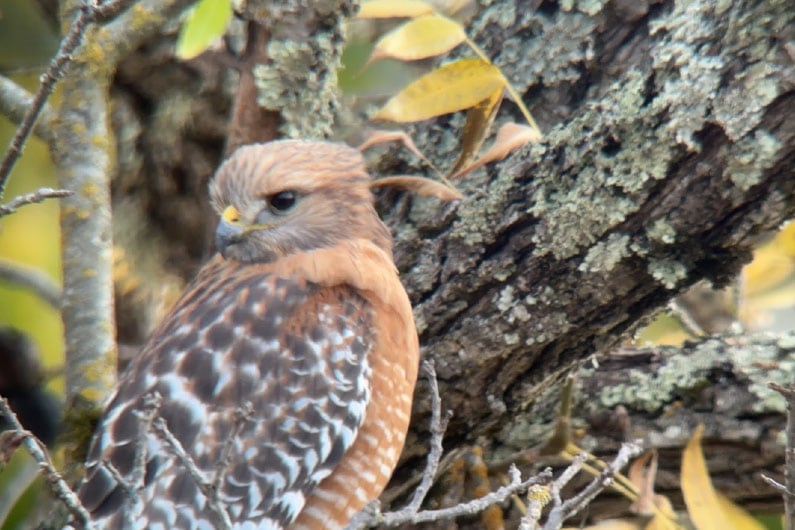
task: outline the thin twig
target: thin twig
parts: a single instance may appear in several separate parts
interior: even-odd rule
[[[761,478],[769,485],[784,495],[793,496],[795,495],[795,493],[791,492],[787,489],[785,485],[768,476],[764,474],[761,474]]]
[[[431,441],[425,469],[422,474],[420,482],[416,487],[409,503],[399,511],[391,512],[396,517],[416,514],[420,509],[421,505],[431,488],[438,471],[443,451],[443,439],[451,414],[449,410],[443,419],[441,413],[441,402],[434,362],[426,360],[421,365],[428,381],[431,399],[431,419],[430,423]],[[381,514],[379,501],[375,500],[370,503],[348,522],[346,529],[351,530],[365,528],[374,523]]]
[[[145,395],[142,400],[142,408],[133,412],[141,421],[137,435],[136,446],[133,462],[133,468],[131,474],[130,481],[138,492],[143,489],[147,454],[146,448],[148,435],[151,431],[154,419],[161,405],[162,399],[159,393],[153,392]]]
[[[784,500],[786,528],[788,530],[795,530],[795,495],[791,494],[795,491],[795,386],[784,387],[775,383],[769,383],[769,387],[782,395],[786,399],[787,415],[786,431],[787,435],[787,443],[785,453],[785,479],[784,488],[786,492],[783,496]]]
[[[443,437],[452,414],[448,410],[445,417],[441,417],[441,401],[435,367],[433,361],[423,361],[422,366],[429,383],[432,407],[430,427],[431,436],[430,447],[425,470],[420,483],[416,488],[410,502],[403,510],[410,510],[416,513],[420,508],[435,479],[443,452]]]
[[[215,516],[218,527],[225,529],[232,529],[231,521],[225,508],[219,503],[215,501],[215,496],[212,491],[212,484],[207,480],[191,458],[187,453],[179,440],[170,431],[165,421],[162,417],[155,417],[152,426],[153,431],[165,442],[179,462],[188,472],[194,481],[196,485],[203,494],[207,500],[207,506],[212,511]]]
[[[539,526],[543,508],[552,500],[555,506],[560,506],[562,503],[560,493],[563,487],[571,481],[582,468],[588,457],[587,453],[581,453],[576,455],[570,464],[563,472],[544,492],[540,492],[531,499],[527,508],[527,512],[522,518],[519,525],[518,530],[536,530]]]
[[[135,523],[134,508],[135,504],[139,501],[138,491],[134,484],[124,478],[121,473],[111,461],[102,459],[101,464],[109,473],[113,479],[123,491],[126,497],[122,506],[122,513],[124,524],[124,528],[133,528]]]
[[[224,442],[219,459],[216,463],[214,476],[211,487],[214,502],[219,502],[219,494],[223,479],[229,467],[232,451],[240,433],[246,422],[250,419],[253,412],[253,403],[246,401],[243,406],[235,411],[234,422],[232,427],[232,431]]]
[[[38,464],[41,472],[49,488],[56,498],[63,502],[72,515],[88,530],[94,529],[88,511],[84,508],[76,494],[71,489],[63,478],[54,467],[51,462],[45,447],[33,434],[23,428],[16,415],[10,407],[5,398],[0,397],[0,412],[10,425],[12,430],[22,437],[29,453]]]
[[[97,0],[92,0],[91,4],[84,4],[74,21],[71,25],[67,34],[62,40],[58,51],[51,61],[47,69],[40,78],[40,85],[16,131],[0,164],[0,198],[4,196],[5,187],[12,168],[16,162],[32,130],[55,86],[64,74],[72,58],[72,54],[80,45],[87,28],[94,21],[108,22],[110,16],[117,16],[126,6],[130,5],[130,0],[115,0],[102,4]]]
[[[14,213],[17,209],[25,205],[36,203],[40,203],[49,198],[60,198],[69,196],[73,194],[71,190],[54,189],[45,187],[37,190],[37,191],[15,197],[15,198],[7,203],[0,206],[0,217]]]
[[[508,471],[511,480],[508,485],[502,487],[484,496],[449,508],[421,511],[414,514],[406,514],[398,517],[398,513],[387,513],[382,515],[377,522],[383,526],[392,527],[407,523],[412,524],[452,519],[457,517],[473,515],[483,511],[492,505],[504,502],[513,495],[527,490],[530,486],[548,483],[552,476],[551,470],[546,470],[524,481],[521,480],[521,475],[516,467],[512,466]]]
[[[0,259],[0,281],[18,285],[30,291],[57,309],[61,308],[62,294],[61,289],[47,274],[23,265],[1,258]]]
[[[562,523],[567,519],[577,514],[583,509],[600,493],[612,483],[614,475],[618,473],[629,461],[633,457],[640,453],[641,448],[633,443],[623,443],[618,454],[612,462],[578,494],[564,502],[560,502],[560,490],[564,484],[553,483],[551,490],[555,504],[548,516],[543,530],[556,530],[562,527]]]
[[[680,322],[685,328],[687,332],[694,337],[705,337],[706,333],[693,316],[684,306],[675,299],[669,302],[668,307],[671,312]]]
[[[122,476],[116,467],[108,460],[103,460],[102,464],[110,473],[113,478],[126,493],[127,498],[123,504],[122,513],[125,528],[133,528],[135,521],[135,506],[141,499],[140,493],[143,489],[147,454],[147,438],[152,428],[152,424],[161,402],[161,396],[156,392],[144,395],[142,408],[133,412],[142,422],[139,424],[133,460],[133,466],[129,476],[129,480]]]

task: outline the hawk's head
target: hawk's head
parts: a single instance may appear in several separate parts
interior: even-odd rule
[[[391,236],[374,211],[369,179],[360,153],[346,145],[319,141],[285,140],[241,147],[221,166],[210,184],[210,193],[214,207],[221,217],[216,233],[216,248],[226,258],[246,262],[270,262],[293,253],[331,246],[342,240],[358,238],[368,239],[391,254]]]

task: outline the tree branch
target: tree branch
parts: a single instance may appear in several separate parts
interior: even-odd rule
[[[62,290],[47,274],[13,262],[12,261],[0,258],[0,281],[4,281],[9,283],[18,285],[28,290],[50,304],[53,308],[60,309],[62,298]]]
[[[773,383],[769,383],[770,388],[781,394],[785,398],[787,407],[787,419],[786,434],[787,438],[785,454],[785,481],[784,485],[778,484],[766,477],[764,477],[768,483],[773,482],[779,491],[783,491],[783,495],[785,511],[786,530],[795,530],[795,492],[795,458],[795,387],[791,385],[787,387]]]
[[[30,193],[16,197],[7,203],[0,206],[0,218],[15,212],[20,207],[28,204],[39,203],[49,198],[61,198],[70,196],[74,193],[68,190],[57,190],[49,188],[41,188],[35,192]]]
[[[129,2],[120,0],[106,5],[94,15],[102,19],[112,15],[119,15],[103,26],[94,25],[85,33],[82,45],[71,54],[72,62],[69,75],[62,83],[62,100],[56,121],[59,144],[53,148],[53,157],[62,187],[75,190],[75,194],[62,202],[62,227],[64,299],[63,310],[66,350],[67,418],[73,419],[66,424],[67,439],[83,439],[69,434],[79,432],[86,417],[98,409],[116,382],[117,351],[115,333],[112,270],[112,239],[110,201],[110,179],[114,149],[108,116],[109,85],[119,60],[148,39],[190,4],[190,0],[141,0],[126,12],[118,13]],[[62,11],[66,17],[77,11],[76,21],[86,17],[84,4],[77,0],[68,0]],[[81,448],[72,447],[79,455]],[[82,134],[71,134],[78,129]]]
[[[82,4],[77,16],[71,24],[68,32],[61,41],[59,49],[45,72],[40,79],[40,85],[17,129],[0,164],[0,198],[3,197],[6,183],[11,171],[23,148],[32,130],[56,84],[64,74],[68,65],[72,58],[72,53],[79,47],[89,25],[96,20],[112,14],[117,14],[123,6],[129,5],[131,0],[112,0],[104,4],[100,4],[99,0],[91,0],[91,4]]]
[[[77,496],[71,489],[52,464],[45,447],[37,438],[23,428],[16,415],[10,407],[5,398],[0,397],[0,413],[11,426],[11,433],[15,436],[21,437],[30,454],[38,464],[46,483],[55,497],[61,501],[75,518],[80,521],[86,530],[91,530],[93,526],[89,514],[80,502]]]
[[[17,124],[23,121],[33,105],[33,96],[23,88],[7,77],[0,75],[0,113],[7,117],[10,121]],[[54,113],[48,104],[44,104],[39,114],[39,119],[35,122],[34,133],[47,143],[51,143],[53,139],[51,132],[51,123]]]

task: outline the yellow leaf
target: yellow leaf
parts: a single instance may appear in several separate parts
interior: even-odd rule
[[[510,122],[503,125],[498,132],[495,140],[491,147],[480,157],[473,163],[460,169],[449,178],[458,178],[467,174],[477,169],[490,162],[501,160],[511,152],[529,142],[534,141],[538,141],[541,137],[539,131],[533,127]]]
[[[690,518],[697,530],[742,530],[746,529],[763,530],[762,526],[755,521],[756,526],[748,526],[748,519],[753,520],[749,515],[736,505],[727,506],[726,501],[722,501],[718,492],[713,488],[700,444],[703,433],[703,425],[699,425],[684,450],[682,459],[681,478],[681,485],[685,502]]]
[[[422,177],[412,176],[393,176],[376,180],[371,185],[372,188],[383,187],[389,187],[409,191],[422,196],[433,197],[446,201],[461,200],[462,196],[457,190],[445,184]]]
[[[498,68],[488,62],[478,58],[469,58],[450,63],[432,71],[411,83],[389,100],[386,104],[373,118],[400,122],[418,121],[465,109],[476,105],[505,85],[505,80]]]
[[[367,64],[385,58],[391,58],[406,61],[418,60],[443,54],[459,45],[467,38],[463,29],[457,22],[437,13],[433,13],[415,18],[405,23],[383,36],[376,44]]]
[[[503,96],[503,89],[500,88],[491,95],[467,111],[467,117],[463,132],[460,153],[458,158],[449,172],[449,175],[454,175],[471,161],[482,145],[487,133],[493,122],[496,115],[496,111]]]
[[[356,17],[361,19],[384,18],[393,18],[414,17],[434,12],[433,7],[425,2],[418,0],[370,0],[362,4],[359,12]]]
[[[676,523],[677,517],[669,500],[664,495],[655,495],[655,504],[657,507],[654,517],[648,522],[644,530],[683,530],[683,527]]]
[[[745,510],[736,504],[724,495],[717,491],[717,498],[720,506],[723,511],[732,522],[736,530],[765,530],[765,526]]]
[[[216,39],[223,35],[232,16],[231,0],[200,0],[191,12],[181,28],[176,47],[176,55],[182,59],[189,59],[197,56],[207,49]]]

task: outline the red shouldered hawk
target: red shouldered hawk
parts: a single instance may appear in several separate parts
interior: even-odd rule
[[[280,141],[241,147],[220,168],[210,185],[213,206],[222,216],[215,235],[218,254],[203,269],[124,374],[106,408],[89,452],[86,477],[78,494],[99,528],[120,528],[132,520],[135,528],[213,529],[218,521],[197,483],[160,434],[149,431],[140,411],[144,397],[156,393],[162,397],[158,413],[206,478],[212,479],[223,450],[229,450],[230,462],[219,485],[219,497],[234,528],[289,529],[343,528],[352,516],[382,492],[397,462],[407,431],[418,366],[419,347],[410,304],[393,264],[391,236],[373,208],[368,176],[359,152],[344,145],[307,141]],[[133,501],[128,484],[138,475],[140,490]],[[252,411],[243,421],[238,410],[248,403]],[[233,442],[225,443],[236,427],[240,430]],[[144,459],[136,450],[145,439]],[[135,471],[136,456],[146,469]]]

